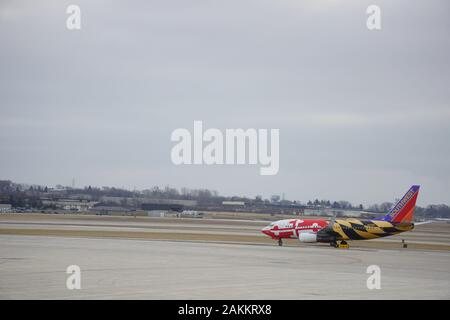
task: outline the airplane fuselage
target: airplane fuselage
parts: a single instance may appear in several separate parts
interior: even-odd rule
[[[261,232],[277,240],[281,239],[294,238],[298,239],[302,242],[333,242],[345,240],[365,240],[389,236],[414,229],[414,223],[396,223],[380,220],[365,220],[349,218],[347,219],[337,219],[332,222],[322,219],[292,219],[280,220],[272,223],[268,226],[262,229]]]

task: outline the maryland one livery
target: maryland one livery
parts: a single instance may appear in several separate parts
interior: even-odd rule
[[[277,221],[272,223],[260,231],[278,241],[281,247],[283,238],[297,238],[301,242],[317,242],[330,243],[330,245],[337,247],[337,241],[341,241],[341,244],[347,244],[345,240],[364,240],[385,237],[414,229],[413,219],[415,206],[419,190],[419,185],[414,185],[408,191],[395,205],[386,215],[372,220],[364,220],[351,218],[345,219],[333,219],[331,222],[323,219],[290,219]]]

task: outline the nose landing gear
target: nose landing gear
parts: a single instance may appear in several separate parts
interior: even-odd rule
[[[280,237],[278,240],[278,245],[281,246],[283,245],[282,239]]]

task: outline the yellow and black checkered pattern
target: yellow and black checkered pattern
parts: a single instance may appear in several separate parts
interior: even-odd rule
[[[335,220],[330,227],[335,235],[336,240],[360,240],[371,239],[393,235],[403,232],[412,230],[415,226],[411,223],[406,223],[394,224],[388,221],[374,220],[344,219],[346,220]]]

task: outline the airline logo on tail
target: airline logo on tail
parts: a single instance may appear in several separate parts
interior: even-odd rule
[[[387,215],[382,218],[382,220],[393,222],[412,222],[413,218],[415,206],[419,191],[420,185],[413,185],[408,191],[402,198],[401,200],[397,202],[395,206],[391,209]]]

